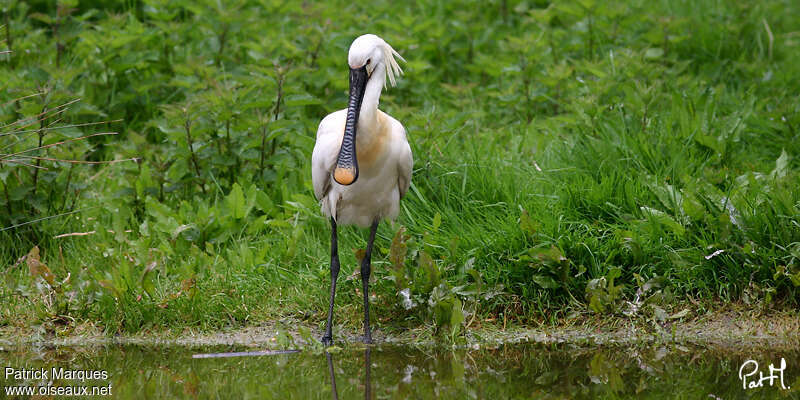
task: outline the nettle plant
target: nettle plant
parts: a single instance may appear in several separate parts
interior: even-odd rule
[[[259,76],[255,79],[242,71],[238,74],[219,73],[207,77],[183,102],[162,107],[162,116],[148,123],[151,134],[164,144],[157,146],[147,143],[141,144],[154,151],[151,156],[159,175],[157,190],[153,193],[163,200],[165,194],[172,193],[181,198],[190,197],[194,194],[228,193],[235,182],[259,181],[269,183],[285,182],[290,170],[300,164],[303,150],[297,137],[287,134],[291,131],[305,129],[297,120],[284,119],[284,108],[318,103],[313,97],[284,97],[287,89],[284,85],[287,73],[283,66],[276,65],[268,69],[253,68]]]
[[[83,111],[91,111],[67,93],[46,86],[39,88],[39,92],[11,99],[5,102],[0,110],[3,121],[0,131],[0,207],[0,225],[5,231],[14,228],[17,235],[24,231],[37,238],[37,230],[26,226],[38,221],[74,212],[80,207],[81,194],[90,184],[85,175],[87,165],[107,164],[122,161],[133,161],[133,158],[107,161],[95,159],[96,152],[103,143],[103,136],[116,136],[117,132],[105,131],[113,121],[81,122]]]
[[[432,231],[416,236],[406,233],[405,227],[400,227],[393,237],[389,251],[389,273],[385,278],[394,282],[397,308],[411,315],[417,313],[432,322],[438,332],[450,340],[455,340],[467,326],[471,325],[478,316],[480,303],[505,294],[503,284],[487,285],[475,265],[475,258],[469,258],[462,266],[455,263],[461,258],[457,250],[457,241],[453,240],[445,251],[433,243],[430,236],[437,233],[441,224],[441,214],[435,213],[431,226]]]
[[[18,97],[6,102],[0,110],[3,120],[0,134],[0,232],[5,231],[17,245],[9,247],[15,259],[22,250],[22,255],[6,270],[5,283],[15,294],[31,302],[36,320],[66,325],[75,319],[71,316],[80,312],[82,305],[92,301],[94,297],[88,272],[84,269],[74,274],[57,268],[51,270],[44,261],[38,245],[33,245],[27,253],[25,243],[46,243],[50,240],[68,236],[105,232],[107,227],[101,224],[91,232],[70,232],[71,220],[65,216],[86,212],[89,197],[84,193],[93,191],[91,174],[97,165],[137,161],[135,158],[109,160],[95,159],[103,137],[118,134],[103,130],[111,125],[108,121],[83,122],[80,101],[49,87],[40,87],[38,93]],[[21,276],[10,272],[26,266],[29,273]],[[117,227],[117,232],[122,233],[125,228]]]

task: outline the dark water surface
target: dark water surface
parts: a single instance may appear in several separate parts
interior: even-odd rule
[[[458,399],[551,398],[555,399],[592,398],[675,398],[679,399],[800,398],[800,351],[740,351],[676,345],[582,348],[565,345],[502,345],[494,348],[448,350],[384,345],[370,348],[347,348],[332,354],[308,351],[290,354],[210,358],[192,358],[194,354],[254,350],[227,346],[199,347],[164,346],[160,347],[123,346],[40,348],[28,346],[0,349],[0,383],[3,387],[0,397],[25,398],[29,396],[10,396],[5,392],[10,387],[32,387],[36,390],[79,390],[111,385],[112,397],[127,399],[171,398],[226,399],[349,399],[360,398],[389,399]],[[789,389],[782,389],[779,377],[773,380],[773,387],[765,379],[761,388],[743,389],[739,374],[740,366],[750,358],[759,363],[759,372],[768,375],[770,362],[780,367],[782,357],[787,361],[782,380]],[[106,372],[105,379],[53,378],[53,369]],[[22,369],[37,370],[41,368],[49,373],[47,379],[14,376]],[[750,373],[756,366],[750,362],[743,372]],[[747,381],[758,381],[758,371]]]

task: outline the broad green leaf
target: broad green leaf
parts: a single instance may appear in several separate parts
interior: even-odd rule
[[[776,165],[775,169],[770,173],[770,177],[774,179],[777,178],[782,178],[786,176],[789,170],[789,164],[790,158],[788,154],[785,150],[782,150],[781,154],[775,163]]]
[[[553,289],[561,287],[552,277],[544,275],[533,275],[531,279],[539,286],[545,289]]]
[[[663,49],[659,48],[650,48],[645,51],[644,58],[650,60],[657,59],[661,58],[664,54],[664,53]]]
[[[535,235],[539,228],[539,224],[532,219],[527,211],[528,210],[524,210],[520,216],[520,226],[523,232],[529,235]]]
[[[230,193],[226,198],[226,202],[230,212],[233,217],[237,219],[243,219],[246,215],[246,204],[244,194],[241,187],[238,183],[235,183],[232,188]]]

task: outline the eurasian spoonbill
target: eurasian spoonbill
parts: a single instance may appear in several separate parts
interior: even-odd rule
[[[369,283],[371,254],[378,224],[384,217],[393,220],[398,216],[400,200],[408,190],[411,180],[413,160],[405,129],[400,122],[378,109],[379,98],[387,78],[393,87],[402,71],[394,57],[404,60],[389,44],[376,35],[366,34],[359,37],[351,44],[348,55],[350,89],[348,107],[327,115],[319,124],[312,156],[312,178],[315,195],[320,202],[322,213],[330,218],[331,230],[331,288],[326,330],[322,342],[328,346],[332,341],[332,321],[336,284],[340,267],[337,242],[337,225],[353,224],[362,227],[371,227],[365,255],[361,261],[361,274],[364,303],[364,341],[371,344],[371,333],[369,323]]]

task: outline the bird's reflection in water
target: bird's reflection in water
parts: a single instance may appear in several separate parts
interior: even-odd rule
[[[371,349],[369,347],[365,349],[364,356],[365,361],[364,366],[365,371],[364,380],[364,399],[372,399],[371,390],[370,370],[371,368],[370,353]],[[331,385],[332,399],[338,400],[338,391],[336,385],[336,380],[332,354],[328,352],[325,352],[327,362]]]

